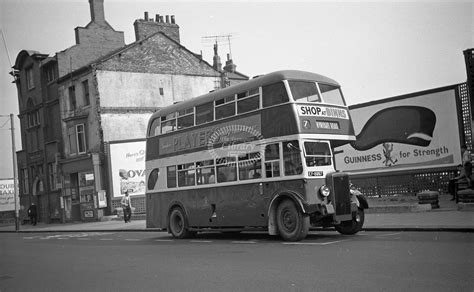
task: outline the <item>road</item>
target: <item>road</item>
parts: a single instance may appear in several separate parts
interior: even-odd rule
[[[426,232],[362,232],[355,236],[343,236],[332,231],[311,232],[305,240],[297,243],[288,243],[262,233],[224,234],[200,234],[195,239],[175,240],[165,233],[137,232],[6,233],[0,235],[0,291],[260,291],[474,291],[474,233]]]

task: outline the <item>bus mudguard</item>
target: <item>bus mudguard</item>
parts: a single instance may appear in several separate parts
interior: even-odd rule
[[[367,199],[361,194],[357,194],[359,195],[356,195],[356,197],[359,203],[359,207],[363,209],[368,209],[369,207]]]
[[[274,196],[270,203],[268,211],[268,231],[270,235],[278,235],[276,220],[275,216],[278,205],[283,199],[288,198],[294,201],[299,210],[303,213],[307,213],[301,197],[298,193],[288,190],[284,191],[280,192]]]

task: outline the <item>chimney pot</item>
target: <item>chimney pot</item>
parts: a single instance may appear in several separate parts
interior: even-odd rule
[[[166,15],[166,23],[169,23],[169,15]]]
[[[155,21],[158,22],[159,22],[160,15],[158,14],[156,14],[155,17]]]
[[[175,17],[173,14],[171,17],[171,23],[174,24],[175,24]]]
[[[147,21],[149,20],[148,12],[144,12],[144,20]]]

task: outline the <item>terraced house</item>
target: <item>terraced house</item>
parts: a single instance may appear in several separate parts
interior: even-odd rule
[[[58,221],[97,220],[113,211],[121,195],[114,193],[111,183],[109,144],[127,140],[144,140],[148,119],[154,111],[164,106],[194,97],[225,86],[247,80],[247,76],[236,71],[236,66],[229,57],[223,69],[215,47],[214,63],[210,64],[181,44],[178,25],[174,16],[156,16],[152,20],[145,11],[144,19],[137,19],[134,23],[136,41],[125,46],[123,32],[115,31],[105,19],[103,0],[90,0],[91,21],[84,27],[75,28],[76,44],[51,56],[34,51],[24,50],[18,54],[14,67],[18,92],[23,150],[18,152],[18,164],[20,184],[20,205],[26,209],[34,201],[39,207],[39,220],[45,222]],[[144,210],[144,196],[133,196],[134,205]]]

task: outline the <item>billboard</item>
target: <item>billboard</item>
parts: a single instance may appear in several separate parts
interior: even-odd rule
[[[375,173],[444,167],[454,166],[461,163],[459,117],[457,113],[456,100],[457,86],[453,86],[411,95],[407,97],[392,98],[364,105],[351,107],[350,111],[353,121],[357,140],[335,149],[336,169],[356,174],[361,173]]]
[[[145,149],[146,145],[145,141],[137,141],[129,142],[125,141],[123,142],[112,142],[109,144],[110,148],[109,156],[111,168],[110,169],[112,180],[112,186],[113,198],[117,198],[122,197],[125,191],[128,190],[130,196],[139,195],[145,195]]]
[[[0,212],[6,211],[10,211],[15,210],[15,197],[14,184],[13,179],[0,179]]]

